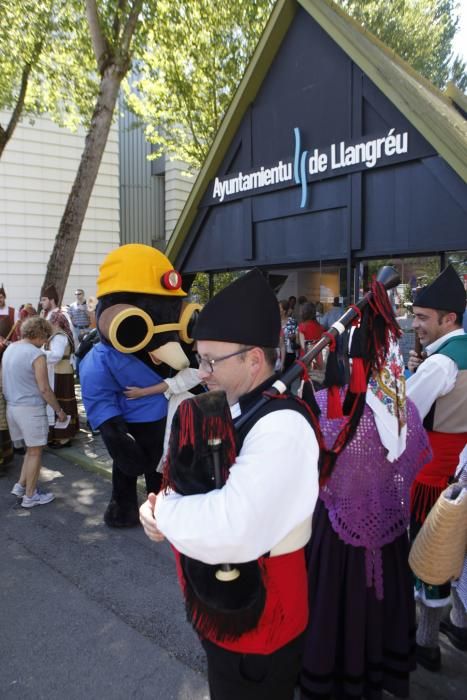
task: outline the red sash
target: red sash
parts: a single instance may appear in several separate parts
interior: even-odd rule
[[[304,552],[303,548],[296,551],[275,557],[265,557],[262,561],[266,591],[266,600],[264,610],[257,627],[253,630],[242,635],[237,640],[219,641],[213,636],[207,635],[209,641],[228,650],[240,653],[257,654],[270,654],[277,650],[300,635],[305,630],[308,620],[308,588]],[[176,556],[177,572],[183,591],[183,579],[178,552],[173,548]]]
[[[425,464],[417,475],[411,489],[411,509],[418,523],[422,523],[443,490],[447,487],[449,480],[454,474],[459,461],[460,453],[467,442],[467,433],[448,433],[428,431],[428,435],[433,454],[433,458],[429,463]]]

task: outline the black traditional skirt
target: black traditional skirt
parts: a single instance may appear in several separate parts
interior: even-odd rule
[[[409,693],[409,673],[415,669],[415,609],[412,577],[408,565],[408,538],[406,533],[382,548],[384,598],[378,601],[373,587],[367,587],[364,548],[346,545],[332,529],[324,503],[318,500],[313,523],[313,532],[308,551],[310,619],[306,635],[301,678],[301,700],[333,697],[338,698],[366,698],[370,700],[380,700],[383,688],[399,697],[407,697]]]
[[[13,447],[9,433],[9,431],[5,429],[6,430],[0,430],[0,472],[6,470],[6,465],[12,461],[14,455],[13,451]]]
[[[53,441],[68,440],[74,437],[79,428],[79,420],[77,402],[75,394],[73,374],[55,374],[54,379],[54,392],[61,407],[67,415],[71,416],[70,422],[66,428],[58,429],[50,425],[48,440],[49,442]]]

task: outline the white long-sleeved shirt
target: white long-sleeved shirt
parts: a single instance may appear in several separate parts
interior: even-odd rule
[[[163,379],[169,388],[164,392],[164,396],[168,399],[168,407],[165,434],[164,435],[163,453],[157,467],[157,471],[162,472],[169,445],[172,421],[175,413],[178,407],[183,400],[192,397],[190,390],[200,383],[199,373],[197,368],[188,367],[181,370],[173,377]]]
[[[51,375],[53,378],[53,367],[63,358],[68,343],[68,339],[66,335],[61,333],[56,333],[51,339],[49,345],[49,349],[44,350],[48,367],[52,369],[52,375],[49,371],[49,383]],[[53,388],[53,383],[51,385]]]
[[[48,378],[51,389],[55,392],[55,380],[54,367],[63,357],[68,344],[68,337],[63,333],[57,333],[49,340],[49,349],[43,351],[46,356]],[[47,404],[47,413],[49,425],[53,425],[55,422],[55,411]]]
[[[173,493],[157,495],[155,514],[158,528],[177,549],[184,554],[209,564],[224,562],[239,563],[254,560],[272,549],[300,524],[311,518],[318,494],[318,445],[313,429],[304,417],[296,411],[286,409],[270,413],[259,420],[248,433],[223,488],[199,495],[183,496]],[[235,405],[232,409],[233,416],[239,411]]]
[[[427,357],[417,370],[407,381],[407,395],[416,405],[422,419],[425,418],[436,399],[449,393],[454,387],[457,378],[458,368],[455,362],[450,358],[441,354],[434,354],[448,339],[464,334],[463,329],[458,329],[447,334],[425,347]]]

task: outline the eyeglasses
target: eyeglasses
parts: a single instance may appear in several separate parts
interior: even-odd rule
[[[197,352],[195,356],[200,369],[201,369],[212,374],[214,371],[216,363],[217,364],[220,362],[235,356],[240,355],[249,351],[253,349],[253,347],[249,347],[229,354],[219,358],[213,359],[202,358]]]

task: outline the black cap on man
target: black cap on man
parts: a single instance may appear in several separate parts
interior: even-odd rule
[[[280,316],[277,298],[259,269],[255,268],[233,282],[222,290],[207,303],[200,314],[194,330],[193,336],[195,340],[205,340],[229,342],[268,348],[275,348],[279,345],[280,323]]]
[[[414,306],[458,313],[464,313],[466,306],[466,291],[463,284],[453,266],[449,265],[432,283],[419,290],[414,299]]]

